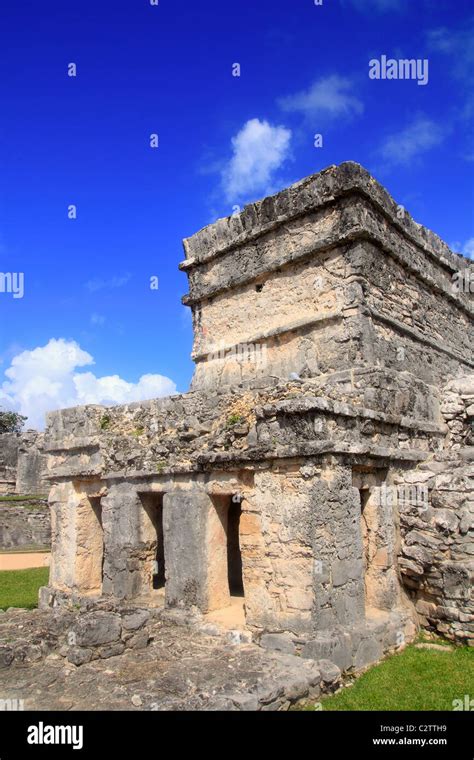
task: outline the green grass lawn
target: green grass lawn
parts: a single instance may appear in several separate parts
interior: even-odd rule
[[[44,509],[47,496],[41,495],[28,495],[24,496],[20,495],[0,495],[0,506],[16,506],[20,505],[27,509]]]
[[[48,496],[47,495],[35,494],[24,495],[14,494],[7,495],[0,495],[0,502],[16,502],[39,501],[43,501],[47,500]]]
[[[48,584],[49,568],[44,567],[21,570],[14,570],[0,571],[0,609],[6,609],[9,607],[18,607],[32,609],[37,607],[39,587]]]
[[[454,647],[452,651],[445,652],[426,649],[417,649],[413,644],[400,653],[391,656],[356,679],[353,684],[334,695],[322,699],[322,709],[330,711],[425,710],[433,711],[446,710],[453,711],[453,700],[458,699],[464,700],[464,694],[474,698],[474,649],[466,647]]]

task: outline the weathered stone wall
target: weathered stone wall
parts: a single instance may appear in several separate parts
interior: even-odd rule
[[[192,393],[117,407],[89,406],[50,413],[45,439],[51,490],[53,549],[50,584],[42,599],[77,597],[133,600],[150,607],[164,601],[167,609],[210,612],[230,603],[227,533],[231,503],[237,501],[241,508],[239,535],[246,621],[254,636],[314,659],[329,659],[345,670],[360,669],[411,639],[420,623],[459,640],[471,640],[470,561],[471,466],[471,386],[457,386],[458,379],[472,364],[472,309],[466,295],[452,289],[452,274],[468,263],[451,253],[441,240],[399,212],[393,200],[356,164],[332,168],[205,230],[184,243],[191,294],[184,300],[193,308],[196,369]],[[165,590],[153,587],[154,563],[165,565]],[[256,350],[243,358],[233,348],[251,342]],[[399,501],[399,488],[411,490]]]
[[[350,640],[338,633],[344,667],[361,667],[365,657],[387,650],[410,621],[398,584],[394,587],[396,556],[392,547],[386,557],[385,608],[390,637],[381,621],[368,620],[366,607],[359,490],[351,483],[356,462],[387,464],[393,458],[415,464],[441,448],[447,427],[412,415],[434,418],[438,408],[436,400],[427,404],[427,388],[421,383],[397,383],[380,373],[341,374],[324,387],[319,380],[217,392],[209,399],[202,393],[115,408],[88,407],[51,414],[46,439],[53,485],[50,498],[53,520],[52,588],[86,594],[101,593],[128,600],[150,595],[150,568],[153,555],[142,495],[161,494],[163,501],[164,542],[167,559],[166,603],[208,610],[225,604],[221,593],[216,600],[215,496],[237,494],[243,503],[240,531],[247,624],[258,632],[279,631],[308,642],[323,657],[334,631],[357,625],[358,635]],[[90,545],[86,523],[80,524],[83,502],[85,515],[88,509],[84,495],[100,499],[104,548],[102,588],[91,587],[92,567],[79,564],[83,548]],[[392,415],[362,406],[365,400],[377,407],[392,401]],[[359,650],[369,636],[376,636],[378,647]],[[380,528],[384,536],[394,525],[393,513]],[[367,376],[373,380],[369,394]]]
[[[47,463],[47,458],[43,450],[44,435],[33,432],[21,434],[20,444],[18,454],[16,486],[15,491],[19,494],[25,495],[32,494],[48,494],[49,484],[46,471]]]
[[[0,435],[0,494],[5,493],[12,493],[15,491],[18,456],[19,440],[19,436],[14,433],[6,433]]]
[[[93,530],[95,516],[88,498],[95,495],[101,484],[78,481],[79,482],[62,482],[54,485],[50,492],[49,499],[51,513],[52,553],[50,569],[50,584],[61,590],[81,588],[85,596],[92,593],[101,594],[101,583],[97,583],[97,573],[92,572],[102,560],[102,541],[97,541],[98,532]]]
[[[412,381],[409,375],[389,376],[381,370],[334,374],[326,385],[319,379],[218,392],[209,395],[200,392],[144,403],[111,408],[93,407],[66,410],[50,415],[46,441],[54,487],[50,497],[53,519],[53,544],[52,583],[60,588],[84,585],[73,571],[77,557],[77,524],[80,482],[88,478],[87,491],[101,496],[103,528],[105,539],[103,590],[121,597],[140,594],[145,583],[141,565],[148,549],[143,543],[141,522],[144,512],[139,492],[154,489],[164,495],[164,515],[170,531],[169,545],[188,549],[188,576],[205,584],[206,566],[198,565],[203,559],[203,535],[198,532],[199,518],[213,493],[243,493],[241,530],[248,620],[290,630],[311,630],[314,614],[321,620],[321,608],[307,601],[314,592],[314,516],[309,522],[304,517],[305,509],[328,520],[340,514],[326,515],[327,492],[320,494],[321,463],[316,457],[336,452],[364,461],[370,456],[420,462],[428,453],[441,447],[447,428],[432,421],[440,415],[437,400],[430,397],[427,386]],[[345,497],[337,484],[333,501],[344,515],[349,503],[356,505],[350,485]],[[189,597],[185,572],[179,573],[179,593],[169,584],[169,599]],[[196,518],[189,523],[179,519],[181,499],[188,500],[187,517],[200,505]],[[332,534],[356,546],[350,534],[351,517],[341,535],[336,526]],[[194,603],[205,608],[206,591],[194,597]],[[244,472],[258,468],[251,488]],[[280,537],[287,531],[293,535],[286,549]],[[288,587],[283,578],[283,567],[288,566]],[[347,601],[354,594],[350,586],[344,592]],[[294,465],[284,464],[288,458],[300,457]],[[280,475],[271,462],[281,460]],[[390,409],[390,414],[365,406]],[[327,551],[335,550],[329,540]],[[175,528],[179,537],[170,538]],[[317,459],[305,461],[312,453]],[[334,472],[340,472],[334,459]],[[275,568],[269,558],[275,556]]]
[[[48,503],[39,501],[26,501],[22,503],[10,501],[12,502],[0,502],[0,550],[23,548],[49,548],[51,539],[50,516]]]
[[[472,363],[472,342],[474,338],[472,324],[472,307],[456,293],[451,280],[452,271],[427,259],[417,261],[415,247],[404,240],[404,245],[399,241],[397,245],[398,257],[394,258],[379,247],[369,243],[358,244],[349,254],[352,269],[362,290],[360,297],[363,306],[370,316],[370,327],[364,335],[364,354],[368,361],[383,361],[384,366],[395,371],[409,371],[426,382],[437,385],[444,384],[447,375],[455,376],[462,365],[467,372]]]
[[[297,634],[310,632],[313,606],[313,584],[314,558],[311,531],[311,492],[300,471],[300,465],[287,466],[283,464],[255,473],[255,487],[246,494],[244,515],[242,521],[242,548],[246,561],[247,571],[245,575],[246,607],[247,623],[261,629],[271,631],[285,630]]]
[[[414,601],[423,626],[458,641],[474,644],[474,441],[471,427],[474,416],[474,374],[448,383],[443,396],[442,410],[448,426],[447,449],[431,457],[414,471],[404,476],[404,480],[419,490],[426,488],[426,498],[420,501],[413,493],[407,498],[399,500],[400,527],[402,540],[399,563],[404,584]]]
[[[465,447],[474,447],[474,375],[453,380],[447,384],[442,397],[441,413],[446,422],[449,431],[446,443],[447,447],[456,451]],[[467,457],[470,453],[469,449],[459,454]]]
[[[363,452],[375,447],[393,453],[406,449],[433,450],[442,446],[447,427],[440,422],[439,401],[436,391],[407,373],[392,374],[386,371],[362,369],[304,381],[282,382],[272,381],[240,388],[190,393],[152,401],[108,408],[93,406],[64,410],[50,415],[45,447],[50,456],[51,475],[55,478],[114,475],[162,475],[172,472],[190,472],[208,467],[212,463],[310,453],[310,446],[317,453],[335,448]]]
[[[183,301],[193,309],[195,374],[192,387],[196,389],[235,384],[246,379],[272,375],[287,379],[293,372],[303,377],[329,373],[353,366],[384,365],[398,371],[408,371],[431,383],[443,383],[447,372],[454,375],[461,366],[472,367],[472,308],[467,294],[454,288],[452,277],[457,271],[467,269],[468,261],[452,254],[444,243],[432,233],[417,225],[358,164],[347,163],[325,170],[266,200],[248,206],[242,213],[219,221],[184,241],[186,258],[181,267],[189,277],[189,294]],[[252,361],[231,360],[235,345],[253,346]]]
[[[47,494],[49,483],[46,474],[46,466],[47,458],[43,451],[43,435],[34,431],[28,431],[23,433],[6,433],[0,435],[0,493],[15,493],[23,495],[40,495]]]

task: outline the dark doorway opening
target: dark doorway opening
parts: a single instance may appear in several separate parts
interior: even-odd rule
[[[142,494],[141,499],[146,513],[149,519],[148,527],[146,527],[145,543],[147,547],[148,559],[148,563],[151,559],[151,571],[147,569],[148,584],[151,575],[152,588],[156,591],[165,587],[166,576],[164,542],[163,517],[163,494],[159,493]]]
[[[369,510],[366,510],[370,495],[369,489],[359,489],[361,509],[361,523],[362,543],[365,584],[367,581],[367,574],[369,569],[371,557],[370,558],[371,530],[371,524]]]
[[[104,543],[103,532],[102,511],[101,498],[92,496],[88,499],[97,522],[96,525],[98,526],[97,533],[99,537],[100,548],[96,555],[97,570],[100,566],[100,586],[102,586],[103,580],[104,556]]]
[[[156,500],[154,525],[156,532],[156,546],[155,563],[153,577],[153,589],[160,589],[165,587],[165,559],[164,546],[163,523],[163,501],[161,495],[160,498]]]
[[[239,529],[242,510],[240,501],[235,501],[231,498],[228,510],[227,529],[227,560],[229,591],[231,596],[244,596],[244,591]]]

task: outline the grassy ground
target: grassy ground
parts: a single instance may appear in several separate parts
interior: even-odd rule
[[[322,709],[330,711],[352,711],[405,710],[412,711],[427,710],[432,711],[453,710],[453,700],[464,700],[466,695],[474,699],[474,648],[446,646],[446,652],[432,649],[420,649],[411,644],[400,653],[391,656],[369,670],[354,681],[352,685],[329,697],[323,698]],[[38,588],[48,582],[48,567],[14,571],[0,571],[0,609],[11,607],[33,608],[37,606]],[[314,706],[306,709],[321,709]]]
[[[35,494],[22,495],[18,494],[7,494],[5,495],[0,495],[0,502],[34,501],[43,500],[47,500],[48,496],[47,495]]]
[[[9,505],[14,506],[20,504],[27,509],[44,509],[45,503],[47,496],[41,495],[28,495],[24,496],[18,495],[0,495],[0,505],[5,506]]]
[[[0,609],[6,609],[9,607],[19,607],[31,609],[37,606],[38,596],[38,590],[40,586],[47,585],[49,572],[49,568],[32,568],[34,569],[0,571]]]
[[[330,711],[350,711],[405,710],[413,711],[426,710],[432,711],[453,710],[453,700],[464,700],[465,694],[474,697],[474,649],[466,647],[454,647],[446,652],[428,649],[419,649],[411,645],[400,653],[391,656],[362,675],[350,686],[332,696],[322,699],[322,709]]]

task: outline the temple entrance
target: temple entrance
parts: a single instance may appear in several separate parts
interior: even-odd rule
[[[154,516],[154,526],[156,533],[156,549],[153,570],[153,576],[152,585],[154,590],[164,588],[165,584],[165,558],[164,549],[163,526],[163,507],[162,498],[160,498],[155,505]]]
[[[242,510],[240,500],[231,495],[213,495],[212,500],[212,507],[209,517],[207,551],[208,573],[208,611],[216,610],[230,606],[234,597],[244,597],[244,590],[242,561],[239,530]]]
[[[164,589],[166,581],[166,575],[163,522],[163,493],[158,493],[139,494],[145,513],[145,518],[142,535],[144,552],[144,580],[142,592]]]
[[[239,531],[241,514],[241,501],[233,501],[231,497],[228,508],[227,529],[227,564],[229,592],[231,596],[244,596],[244,591],[242,569],[242,562]]]

